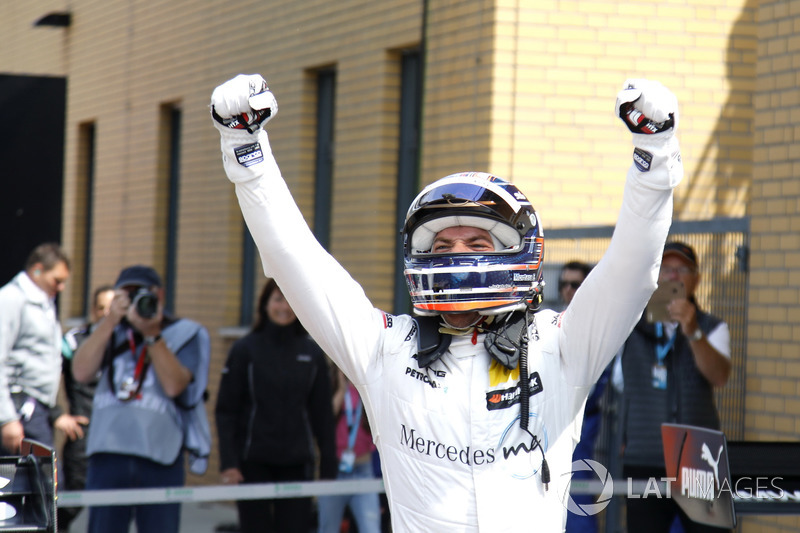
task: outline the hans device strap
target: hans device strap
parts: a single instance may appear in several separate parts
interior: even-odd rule
[[[512,370],[516,368],[518,364],[524,331],[527,324],[525,312],[514,312],[499,320],[495,321],[487,332],[484,341],[484,346],[493,358],[507,368]],[[441,320],[439,317],[415,317],[418,329],[418,351],[415,356],[419,367],[424,369],[440,358],[449,347],[452,339],[451,335],[443,334],[439,331]]]
[[[501,320],[496,320],[484,338],[484,346],[494,359],[511,371],[517,367],[520,356],[520,350],[523,343],[523,336],[527,327],[526,312],[513,312]]]
[[[418,332],[418,351],[415,357],[417,360],[418,366],[422,369],[429,367],[432,363],[439,359],[444,352],[449,348],[452,339],[452,335],[441,334],[439,330],[441,319],[435,315],[431,317],[416,317],[415,320],[417,324]]]

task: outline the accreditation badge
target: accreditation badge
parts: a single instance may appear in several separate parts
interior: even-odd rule
[[[666,390],[667,386],[667,369],[665,365],[661,364],[654,364],[652,368],[652,384],[653,388],[661,390]]]

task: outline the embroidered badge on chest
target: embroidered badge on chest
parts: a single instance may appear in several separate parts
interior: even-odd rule
[[[486,393],[486,400],[487,410],[491,411],[502,409],[506,409],[518,404],[520,402],[521,388],[518,383],[509,387],[493,390]],[[529,396],[533,396],[543,391],[543,387],[541,379],[537,371],[529,375]]]

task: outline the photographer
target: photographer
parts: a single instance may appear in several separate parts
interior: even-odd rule
[[[623,477],[635,479],[662,478],[667,475],[661,444],[661,424],[665,422],[719,429],[720,423],[714,399],[714,388],[725,386],[731,371],[729,326],[724,320],[702,310],[694,296],[700,280],[698,258],[693,248],[683,242],[671,242],[665,245],[659,273],[659,285],[678,283],[683,286],[681,294],[668,301],[660,313],[662,317],[651,320],[650,305],[623,346],[620,366],[624,388],[622,420],[623,436]],[[640,497],[626,500],[628,531],[667,532],[676,516],[688,533],[725,531],[719,528],[693,523],[671,498]]]
[[[102,373],[95,395],[87,448],[89,463],[86,490],[183,486],[184,482],[184,426],[189,412],[200,406],[207,382],[210,342],[206,329],[195,322],[163,315],[163,285],[157,273],[150,267],[139,265],[123,269],[117,281],[110,311],[76,352],[73,363],[73,373],[78,381],[89,382],[100,369]],[[103,506],[90,508],[88,532],[93,533],[129,532],[131,518],[135,519],[138,531],[178,532],[179,528],[180,504],[133,506]]]

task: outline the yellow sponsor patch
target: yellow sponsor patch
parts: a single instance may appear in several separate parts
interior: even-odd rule
[[[495,387],[502,383],[506,383],[510,381],[519,381],[519,366],[513,370],[506,369],[506,367],[492,358],[490,365],[489,372],[490,387]]]

